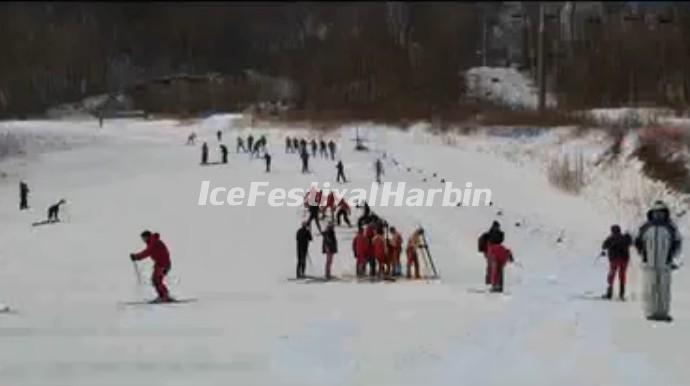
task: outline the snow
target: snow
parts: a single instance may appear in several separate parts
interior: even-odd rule
[[[533,82],[529,77],[515,69],[510,67],[476,67],[470,69],[465,73],[465,77],[467,90],[467,95],[481,100],[485,100],[516,109],[536,110],[538,107],[538,91]],[[552,107],[556,106],[555,98],[547,92],[546,101],[547,106]]]
[[[96,120],[0,122],[0,133],[62,138],[69,147],[34,146],[29,154],[0,162],[9,175],[0,182],[0,300],[15,312],[0,315],[0,383],[15,385],[434,385],[651,385],[686,385],[690,370],[684,361],[690,346],[690,286],[686,270],[678,270],[673,282],[672,325],[646,322],[641,311],[637,257],[629,271],[629,302],[608,302],[578,299],[577,295],[604,290],[605,266],[594,261],[604,236],[622,208],[598,205],[594,194],[569,195],[549,185],[543,167],[551,155],[577,147],[594,158],[605,146],[597,136],[572,139],[563,131],[537,132],[529,136],[494,135],[501,130],[457,138],[454,145],[418,126],[406,131],[371,125],[359,126],[372,152],[354,152],[354,125],[324,135],[338,142],[350,188],[370,186],[375,156],[386,151],[385,180],[406,181],[410,187],[440,187],[439,179],[493,189],[493,207],[373,208],[407,236],[418,223],[424,225],[442,282],[351,283],[301,284],[286,280],[294,275],[294,238],[302,213],[294,207],[217,207],[196,205],[201,181],[248,188],[250,181],[268,180],[272,187],[305,188],[313,181],[334,181],[335,164],[314,159],[312,175],[300,175],[297,155],[283,153],[284,134],[308,135],[308,131],[275,127],[250,129],[242,116],[230,115],[183,123],[173,120],[107,120],[101,130]],[[138,235],[144,228],[159,231],[172,252],[173,268],[168,281],[174,296],[200,299],[189,304],[123,307],[118,303],[154,297],[149,286],[137,286],[128,253],[142,248]],[[471,294],[468,289],[482,287],[484,260],[476,254],[476,238],[495,219],[502,222],[508,245],[524,268],[512,266],[507,269],[507,295]],[[232,152],[228,166],[199,167],[199,146],[183,146],[191,130],[210,145],[211,161],[218,157],[215,130],[224,130],[224,142],[233,150],[236,133],[266,134],[273,157],[273,173],[265,175],[262,162]],[[335,276],[354,272],[350,251],[351,230],[339,227]],[[44,217],[44,208],[63,197],[67,199],[63,223],[33,228],[29,224]],[[309,275],[322,275],[323,260],[319,236],[310,247]],[[17,184],[21,177],[31,187],[30,212],[17,212]],[[151,266],[141,262],[142,274],[147,276]],[[389,162],[393,157],[402,163],[397,168]]]

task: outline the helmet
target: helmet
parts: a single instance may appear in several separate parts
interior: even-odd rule
[[[617,234],[621,233],[621,229],[619,225],[612,225],[611,228],[611,233]]]
[[[647,213],[647,217],[649,221],[661,222],[669,220],[670,216],[670,212],[668,208],[664,202],[660,200],[655,200],[652,204],[650,208]]]

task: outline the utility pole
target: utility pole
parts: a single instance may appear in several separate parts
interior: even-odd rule
[[[538,108],[540,112],[543,112],[545,108],[546,86],[545,61],[545,41],[545,20],[543,2],[539,2],[539,19],[538,42],[538,55],[537,72],[539,92],[538,95]]]
[[[488,5],[484,5],[482,9],[483,10],[482,15],[482,66],[486,68],[487,62],[487,9]]]

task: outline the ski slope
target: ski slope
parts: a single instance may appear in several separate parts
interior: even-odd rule
[[[672,324],[652,324],[643,318],[638,292],[640,274],[635,263],[629,271],[628,302],[581,299],[581,294],[604,291],[605,264],[594,260],[613,216],[580,197],[566,195],[552,188],[540,170],[483,150],[495,140],[489,137],[455,148],[423,132],[361,127],[373,150],[369,153],[353,153],[353,126],[328,134],[338,142],[350,188],[370,186],[376,154],[387,152],[384,180],[408,182],[408,188],[440,186],[440,179],[493,189],[493,207],[373,208],[407,237],[417,224],[424,225],[442,282],[348,283],[301,284],[289,280],[295,272],[295,234],[303,212],[295,207],[197,206],[201,180],[210,180],[215,185],[248,187],[251,181],[269,181],[272,187],[305,188],[313,181],[334,183],[335,162],[313,159],[311,175],[301,175],[298,155],[283,152],[284,134],[309,135],[308,131],[245,127],[242,117],[225,115],[194,122],[109,120],[100,130],[96,121],[29,121],[0,123],[0,132],[22,133],[32,138],[62,138],[67,145],[56,148],[48,141],[27,156],[0,161],[0,169],[8,175],[0,183],[0,302],[11,306],[12,312],[0,314],[0,384],[15,385],[398,385],[687,385],[690,373],[684,359],[690,352],[690,289],[685,269],[673,276]],[[159,232],[171,251],[173,267],[168,279],[173,296],[199,299],[190,304],[126,307],[119,303],[153,298],[149,286],[137,286],[129,253],[144,248],[138,235],[145,228]],[[467,289],[483,287],[484,259],[476,254],[476,238],[495,219],[503,223],[507,244],[524,267],[507,268],[506,295],[471,294]],[[236,134],[267,134],[273,172],[266,175],[263,162],[234,152]],[[339,251],[334,264],[334,275],[353,274],[355,264],[350,251],[351,230],[338,227]],[[220,128],[231,151],[229,165],[200,167],[200,141],[209,142],[211,162],[219,158],[215,133]],[[62,223],[32,228],[30,223],[44,219],[46,207],[61,198],[67,199]],[[323,275],[321,240],[319,236],[311,246],[308,274]],[[31,211],[18,212],[18,179],[29,182]],[[198,146],[183,146],[192,129],[199,134]],[[388,162],[393,157],[402,164],[399,168]],[[151,267],[140,263],[146,276]]]

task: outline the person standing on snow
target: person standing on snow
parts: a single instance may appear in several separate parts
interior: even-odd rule
[[[619,280],[619,296],[620,300],[625,300],[626,272],[629,260],[629,251],[632,244],[632,238],[628,233],[622,234],[620,226],[614,224],[611,228],[611,234],[605,240],[602,245],[602,250],[601,255],[607,254],[609,261],[609,271],[607,277],[607,290],[602,298],[611,299],[613,295],[613,285],[616,274],[618,274]]]
[[[340,159],[336,165],[337,173],[336,182],[346,183],[347,182],[346,178],[344,174],[344,166],[341,160]]]
[[[375,160],[376,181],[376,182],[380,184],[381,182],[381,178],[384,173],[383,169],[383,165],[381,160],[377,158],[376,162]]]
[[[354,256],[356,260],[356,274],[359,278],[365,275],[365,270],[370,247],[370,241],[366,236],[363,228],[359,227],[357,233],[353,239],[352,246]]]
[[[378,227],[375,235],[372,240],[372,247],[374,256],[378,265],[378,277],[381,278],[389,274],[388,255],[387,244],[383,234],[384,233],[382,228]]]
[[[331,139],[328,143],[328,146],[330,153],[331,160],[334,160],[335,155],[336,151],[336,145],[334,141],[332,140]]]
[[[187,140],[186,145],[194,145],[195,143],[196,135],[197,134],[193,132],[188,136]]]
[[[335,196],[333,192],[329,192],[328,196],[326,198],[326,204],[322,209],[322,219],[324,219],[327,215],[330,209],[330,217],[331,217],[330,221],[335,221]]]
[[[23,181],[20,181],[19,187],[20,197],[20,201],[19,208],[20,210],[24,210],[29,209],[28,202],[28,195],[30,191],[27,184]]]
[[[252,134],[249,134],[247,140],[247,151],[251,152],[253,148],[254,140],[254,138]]]
[[[159,234],[146,230],[141,233],[141,240],[146,244],[146,248],[140,252],[130,254],[131,261],[136,261],[151,257],[154,263],[154,267],[151,278],[154,287],[158,295],[154,302],[170,302],[175,300],[170,297],[164,279],[171,267],[171,262],[168,249],[161,239]]]
[[[390,251],[392,271],[393,276],[401,276],[401,269],[400,256],[402,251],[403,241],[402,237],[395,227],[390,227]]]
[[[206,142],[205,141],[202,145],[202,149],[201,162],[202,165],[206,165],[208,162],[208,147]]]
[[[238,136],[237,139],[236,152],[239,153],[241,152],[239,151],[245,152],[247,151],[244,145],[244,142],[242,137]]]
[[[490,276],[491,292],[503,292],[504,276],[504,268],[507,263],[514,261],[512,252],[500,243],[493,243],[489,242],[487,246],[487,252],[490,268]]]
[[[494,220],[489,230],[481,235],[478,240],[478,252],[482,253],[484,257],[486,262],[485,279],[485,284],[488,285],[491,283],[491,271],[490,260],[488,254],[488,248],[489,244],[501,244],[504,240],[504,234],[500,227],[500,223]]]
[[[319,148],[320,156],[323,158],[328,158],[328,154],[326,141],[322,139],[321,139],[319,143]]]
[[[221,144],[220,147],[222,162],[223,164],[227,164],[228,162],[228,151],[227,147],[223,144]]]
[[[290,137],[286,137],[285,140],[285,153],[291,153],[292,151],[292,141]]]
[[[349,219],[349,215],[351,210],[349,205],[343,197],[339,202],[337,206],[336,215],[337,225],[341,225],[343,220],[351,229],[352,225]]]
[[[307,151],[306,150],[302,150],[300,156],[302,163],[302,173],[304,174],[309,173],[309,155]]]
[[[408,240],[406,251],[407,257],[407,278],[410,279],[412,278],[412,268],[414,268],[414,275],[415,279],[420,279],[419,264],[418,254],[418,250],[422,245],[421,241],[421,237],[423,234],[423,228],[418,228],[411,234]]]
[[[317,150],[318,146],[316,140],[314,139],[312,139],[310,143],[311,147],[311,156],[315,158],[317,155]]]
[[[222,140],[222,131],[220,130],[218,130],[217,133],[216,132],[218,142],[221,142]]]
[[[333,223],[329,222],[325,230],[322,234],[323,238],[322,248],[322,252],[326,255],[325,272],[325,276],[327,280],[331,280],[331,269],[333,260],[333,256],[337,253],[337,240],[335,232]]]
[[[320,233],[322,229],[320,225],[319,217],[320,205],[322,193],[312,188],[307,194],[305,198],[304,205],[308,208],[309,216],[307,222],[310,226],[312,221],[315,221],[318,229]]]
[[[304,221],[302,225],[298,230],[296,234],[297,252],[297,258],[296,275],[297,279],[305,278],[306,262],[308,252],[309,244],[312,240],[312,236],[309,227],[308,222]]]
[[[272,158],[270,154],[266,152],[264,155],[264,158],[266,166],[266,173],[270,173],[271,167],[271,158]]]
[[[644,287],[643,294],[645,316],[648,320],[672,322],[670,314],[671,282],[671,272],[678,268],[673,259],[679,254],[681,247],[681,236],[670,217],[670,211],[663,201],[656,200],[647,213],[647,220],[640,228],[635,241],[635,246],[638,252],[642,256],[643,266]]]

